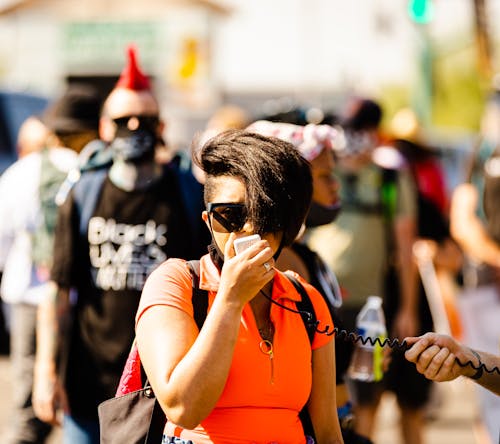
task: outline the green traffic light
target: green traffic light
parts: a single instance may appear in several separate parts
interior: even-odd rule
[[[411,19],[415,22],[421,24],[425,24],[430,22],[432,18],[433,14],[433,5],[431,0],[410,0],[408,3],[408,12]]]

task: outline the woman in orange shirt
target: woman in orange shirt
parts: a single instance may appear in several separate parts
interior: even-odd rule
[[[209,291],[209,308],[203,327],[199,331],[193,317],[191,275],[186,262],[170,258],[150,275],[144,288],[137,316],[137,343],[143,366],[156,395],[168,419],[165,429],[165,442],[222,443],[272,443],[303,444],[312,441],[306,436],[298,414],[306,404],[318,443],[343,443],[336,410],[335,387],[335,357],[332,337],[316,333],[311,343],[296,304],[301,298],[288,278],[274,268],[274,262],[282,249],[292,243],[300,229],[311,201],[312,183],[309,165],[288,142],[233,129],[212,138],[203,146],[196,161],[206,174],[205,191],[206,210],[202,216],[212,234],[212,242],[207,255],[200,260],[200,288]],[[317,291],[296,275],[308,293],[321,331],[333,325],[326,303]],[[239,254],[234,254],[233,241],[256,232],[262,238]]]

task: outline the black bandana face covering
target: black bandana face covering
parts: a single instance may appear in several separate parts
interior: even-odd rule
[[[340,211],[341,207],[341,203],[339,202],[331,206],[323,206],[318,204],[313,201],[310,208],[309,212],[306,218],[306,227],[311,228],[327,224],[334,221]]]
[[[113,120],[116,126],[116,134],[115,138],[111,144],[112,149],[115,157],[126,161],[137,160],[153,154],[158,140],[156,132],[159,124],[159,120],[158,116],[125,116]],[[134,129],[130,129],[130,124],[134,125]]]
[[[215,264],[217,268],[218,268],[221,272],[224,261],[224,256],[223,254],[218,247],[214,239],[213,241],[213,238],[211,243],[208,247],[209,254],[213,263]]]
[[[113,152],[114,157],[120,159],[127,161],[137,160],[153,153],[155,149],[157,138],[155,133],[148,130],[137,129],[139,130],[129,131],[129,135],[125,136],[117,136],[110,145]]]

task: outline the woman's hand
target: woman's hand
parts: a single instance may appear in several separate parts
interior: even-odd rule
[[[232,232],[226,244],[224,253],[225,261],[222,269],[218,295],[239,303],[243,305],[255,297],[259,292],[268,282],[272,280],[275,274],[273,254],[272,250],[268,241],[264,239],[257,242],[236,256],[233,246],[233,243],[237,236]]]

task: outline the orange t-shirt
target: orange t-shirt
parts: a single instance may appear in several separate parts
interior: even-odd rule
[[[182,429],[167,421],[164,434],[192,440],[195,444],[216,443],[232,444],[241,443],[272,443],[305,444],[303,429],[298,414],[307,401],[311,388],[312,375],[311,366],[311,348],[308,336],[301,316],[282,308],[275,304],[271,305],[271,319],[275,327],[273,342],[273,362],[260,348],[261,339],[251,307],[247,303],[242,313],[240,329],[231,367],[223,393],[212,411],[195,430]],[[185,262],[179,259],[170,259],[157,268],[148,278],[143,291],[137,315],[137,323],[148,308],[155,305],[165,305],[177,308],[193,317],[191,274]],[[274,278],[272,299],[289,308],[296,310],[295,302],[300,300],[300,296],[286,276],[278,272]],[[207,254],[200,261],[200,288],[209,291],[209,311],[218,289],[220,274]],[[313,304],[320,329],[333,325],[327,306],[319,292],[299,277]],[[332,341],[332,336],[316,333],[312,345],[313,350]]]

